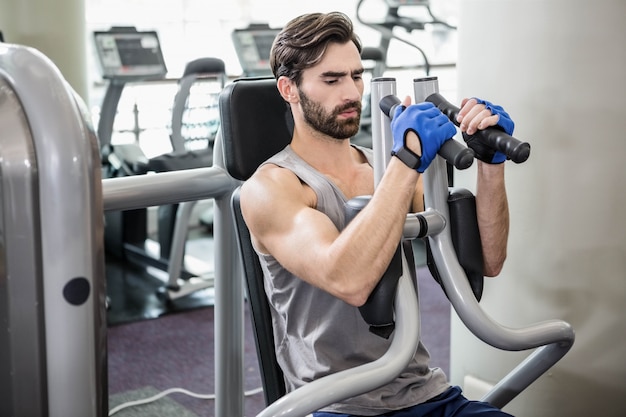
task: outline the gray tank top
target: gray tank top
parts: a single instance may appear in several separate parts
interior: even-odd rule
[[[367,325],[356,308],[298,278],[285,269],[271,255],[257,252],[265,277],[264,283],[271,309],[278,362],[284,373],[288,392],[329,374],[377,360],[387,351],[390,341],[370,333]],[[324,411],[370,416],[404,408],[423,402],[443,392],[449,387],[442,369],[429,367],[429,354],[420,341],[415,355],[405,371],[392,382],[378,389],[327,407]],[[341,190],[326,177],[309,165],[288,146],[263,164],[272,164],[291,170],[305,183],[314,190],[317,196],[317,210],[327,214],[340,231],[345,226],[344,205],[347,201]],[[371,166],[373,162],[371,149],[356,147],[364,154]]]

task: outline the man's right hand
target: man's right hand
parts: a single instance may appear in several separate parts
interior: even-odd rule
[[[396,107],[391,124],[393,140],[392,156],[396,156],[408,166],[421,173],[425,171],[437,154],[443,143],[453,137],[456,133],[456,129],[453,123],[438,109],[430,101],[407,106],[403,105]],[[417,139],[414,144],[407,140],[414,133]]]

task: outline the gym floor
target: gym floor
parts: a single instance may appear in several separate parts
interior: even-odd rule
[[[141,320],[157,318],[165,314],[183,311],[195,308],[212,306],[214,302],[214,293],[212,288],[207,288],[177,299],[168,298],[166,285],[168,280],[168,275],[166,270],[120,258],[106,254],[106,271],[108,306],[107,316],[109,325],[113,325]],[[211,229],[201,224],[198,217],[193,217],[188,233],[185,256],[185,270],[200,278],[205,277],[212,278],[213,268],[213,238]],[[148,228],[149,238],[146,242],[145,251],[150,257],[156,257],[159,252],[159,248],[156,239],[156,220],[152,208],[148,210]],[[199,204],[198,213],[204,208]]]

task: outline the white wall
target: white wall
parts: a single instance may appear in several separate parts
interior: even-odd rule
[[[57,0],[53,2],[44,0],[0,0],[0,28],[3,32],[6,42],[30,46],[40,51],[53,61],[76,92],[86,101],[88,100],[88,80],[86,55],[85,21],[84,17],[85,5],[83,0]]]
[[[516,136],[531,143],[531,158],[522,165],[507,164],[507,179],[511,216],[511,230],[508,261],[500,278],[488,281],[482,305],[498,322],[515,327],[553,318],[564,319],[574,326],[577,338],[573,348],[560,363],[511,404],[506,410],[521,416],[626,416],[626,221],[625,217],[626,143],[623,124],[626,119],[626,45],[626,3],[620,0],[587,1],[583,0],[466,0],[461,2],[459,40],[459,95],[484,97],[503,105],[516,121]],[[467,374],[492,383],[511,369],[525,354],[496,351],[475,340],[456,320],[452,330],[452,379],[461,385]],[[457,175],[457,184],[472,188],[473,176],[471,172]]]

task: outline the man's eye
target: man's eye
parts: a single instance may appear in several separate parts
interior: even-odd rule
[[[326,83],[330,85],[337,83],[338,80],[336,79],[329,79],[325,81],[327,82]]]

